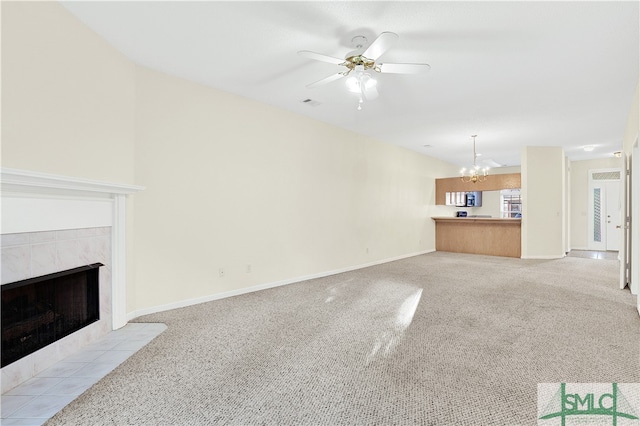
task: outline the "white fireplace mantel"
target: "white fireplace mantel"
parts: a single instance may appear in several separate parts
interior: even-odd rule
[[[126,196],[143,190],[144,186],[111,183],[80,178],[7,168],[0,168],[0,182],[2,201],[2,216],[0,233],[4,234],[97,226],[111,226],[112,256],[112,329],[118,329],[127,323],[126,307],[126,258],[125,229],[126,215],[125,210]]]
[[[130,185],[126,184],[119,184],[73,177],[36,172],[24,170],[5,168],[0,168],[1,174],[2,190],[20,187],[25,188],[41,188],[46,189],[48,193],[52,190],[64,190],[76,192],[91,192],[96,193],[119,194],[125,195],[134,193],[143,190],[143,186]]]

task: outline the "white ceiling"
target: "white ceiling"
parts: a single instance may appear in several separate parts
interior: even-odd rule
[[[639,2],[596,2],[292,2],[183,2],[134,2],[63,2],[64,6],[134,62],[164,72],[285,109],[462,166],[472,162],[472,134],[477,134],[478,160],[492,160],[502,165],[519,165],[521,146],[563,146],[570,160],[608,157],[619,150],[639,73]],[[341,70],[339,66],[310,60],[297,55],[297,51],[308,50],[342,58],[352,49],[351,38],[363,34],[371,42],[382,31],[396,32],[401,38],[380,58],[381,62],[425,62],[431,65],[430,73],[415,75],[377,74],[379,98],[365,103],[362,111],[357,111],[358,96],[346,91],[343,79],[311,90],[304,86]],[[306,98],[319,102],[316,107],[300,102]],[[582,149],[585,144],[597,147],[590,154]]]

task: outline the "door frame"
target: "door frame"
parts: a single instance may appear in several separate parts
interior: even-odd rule
[[[632,293],[637,295],[640,290],[640,265],[638,259],[640,252],[640,169],[640,154],[639,139],[637,135],[635,141],[632,147],[629,171],[630,169],[630,184],[628,189],[630,205],[629,212],[630,220],[628,224],[629,228],[628,230],[630,238],[630,251],[628,255],[629,267],[629,287]],[[638,299],[638,309],[640,312],[640,296]]]
[[[606,251],[606,217],[601,217],[601,228],[605,234],[603,241],[595,242],[593,238],[594,234],[594,211],[593,207],[594,203],[594,188],[606,186],[605,182],[615,182],[617,181],[620,186],[622,183],[621,181],[623,172],[620,168],[604,168],[600,169],[589,169],[588,172],[588,228],[588,237],[587,242],[589,250]],[[609,172],[620,172],[620,179],[595,180],[593,178],[593,173],[607,173]],[[601,209],[606,207],[606,198],[605,201],[601,203]],[[604,196],[606,197],[606,188]]]
[[[629,268],[630,244],[628,220],[629,216],[629,188],[630,184],[629,175],[629,167],[628,156],[622,151],[621,158],[623,167],[620,184],[620,192],[619,196],[621,217],[619,226],[616,227],[620,229],[619,253],[618,258],[620,263],[619,288],[623,289],[630,283],[629,278],[630,273]]]

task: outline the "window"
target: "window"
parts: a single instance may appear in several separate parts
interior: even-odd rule
[[[520,189],[505,189],[501,191],[501,218],[522,218],[522,207]]]

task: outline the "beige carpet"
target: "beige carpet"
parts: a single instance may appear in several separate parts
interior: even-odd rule
[[[46,425],[247,425],[266,424],[281,425],[394,424],[453,425],[536,424],[537,382],[640,382],[640,320],[631,293],[617,289],[618,261],[575,258],[547,261],[533,261],[438,252],[338,275],[139,318],[139,322],[165,322],[167,330],[50,420]]]

